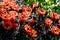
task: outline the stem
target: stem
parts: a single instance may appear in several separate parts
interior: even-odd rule
[[[55,40],[57,40],[57,36],[55,36]]]

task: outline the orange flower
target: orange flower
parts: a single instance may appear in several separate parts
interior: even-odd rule
[[[56,26],[52,26],[51,30],[54,35],[59,35],[60,29]]]
[[[16,20],[16,16],[18,16],[18,13],[15,11],[10,11],[9,14],[12,18],[11,17],[11,21],[15,21]]]
[[[28,17],[32,14],[26,11],[21,13],[23,14],[21,15],[26,15]]]
[[[58,14],[55,12],[50,12],[50,16],[51,18],[56,20],[57,19],[59,18]]]
[[[37,31],[36,30],[32,30],[32,33],[31,31],[30,36],[34,38],[37,37]]]
[[[9,11],[9,15],[14,16],[18,16],[18,13],[15,11]]]
[[[30,13],[32,12],[32,9],[31,8],[27,6],[23,6],[22,8],[23,9],[21,10],[25,12],[26,11]]]
[[[7,21],[3,21],[2,25],[4,29],[8,30],[12,29],[13,26],[11,22],[9,21],[5,22]]]
[[[18,23],[13,23],[13,27],[15,30],[18,26]]]
[[[13,5],[12,8],[14,10],[19,11],[21,9],[19,5]]]
[[[22,9],[22,11],[26,11],[28,7],[29,6],[23,6]]]
[[[0,8],[0,14],[3,14],[4,13],[4,9],[2,8]]]
[[[2,8],[5,8],[6,5],[8,5],[8,2],[2,2],[1,4]]]
[[[2,0],[5,2],[10,2],[14,0],[12,0]]]
[[[5,6],[6,11],[9,11],[11,9],[10,6]]]
[[[37,4],[33,4],[32,7],[33,9],[38,7],[38,5]]]
[[[1,18],[6,21],[8,20],[11,20],[12,17],[7,13],[3,14],[2,13]]]
[[[16,2],[14,1],[10,2],[9,1],[9,6],[13,7],[15,4],[16,6]]]
[[[16,17],[14,16],[12,16],[11,21],[15,22],[16,21]]]
[[[31,14],[32,13],[28,13],[27,11],[25,12],[21,12],[23,13],[19,15],[19,18],[21,22],[23,22],[27,20]]]
[[[36,22],[36,20],[31,19],[30,21],[30,25],[34,25]]]
[[[30,13],[32,12],[32,9],[29,7],[25,10]]]
[[[39,8],[38,11],[39,15],[42,16],[46,14],[46,10]]]
[[[24,29],[28,34],[31,33],[32,30],[31,25],[30,27],[27,23],[24,27]]]
[[[19,16],[20,22],[23,22],[27,20],[28,18],[28,16],[20,14]]]
[[[37,37],[37,31],[32,29],[30,25],[26,24],[24,27],[24,29],[30,36],[34,38]]]
[[[51,19],[47,18],[45,21],[45,23],[47,27],[51,25],[53,22]]]

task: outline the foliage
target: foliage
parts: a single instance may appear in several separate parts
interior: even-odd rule
[[[40,8],[43,8],[47,10],[47,12],[53,11],[57,11],[59,14],[60,8],[60,4],[59,0],[24,0],[24,4],[26,4],[27,6],[27,4],[31,5],[31,3],[37,3]]]

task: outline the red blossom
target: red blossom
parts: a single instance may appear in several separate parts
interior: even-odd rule
[[[58,13],[54,12],[50,12],[50,17],[53,19],[57,20],[59,18]]]
[[[51,19],[47,18],[45,21],[46,27],[49,27],[53,22]]]
[[[60,29],[56,26],[52,26],[51,30],[54,35],[59,35]]]
[[[38,13],[41,17],[42,16],[46,14],[46,10],[40,8],[38,9]]]

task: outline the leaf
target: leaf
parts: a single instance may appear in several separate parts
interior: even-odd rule
[[[47,2],[50,0],[45,0]]]
[[[47,15],[49,18],[50,14],[50,13],[48,13]]]

